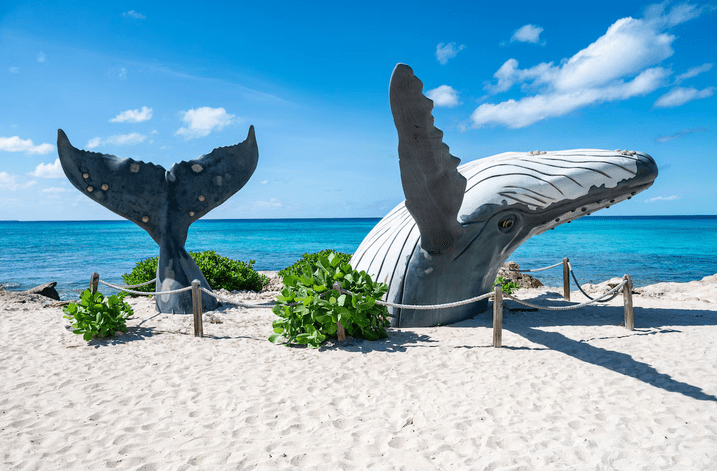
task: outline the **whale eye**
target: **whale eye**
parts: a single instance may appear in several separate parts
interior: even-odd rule
[[[509,216],[500,220],[498,224],[498,229],[502,232],[506,233],[511,231],[512,230],[514,226],[516,221],[516,217],[514,216]]]

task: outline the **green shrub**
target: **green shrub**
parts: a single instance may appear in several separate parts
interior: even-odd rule
[[[240,290],[246,290],[259,291],[269,283],[269,279],[264,275],[257,273],[253,267],[255,260],[244,262],[220,256],[215,251],[206,251],[204,252],[193,252],[189,253],[206,279],[211,289],[225,289],[229,291]],[[154,257],[138,262],[131,273],[122,275],[125,284],[134,285],[146,282],[156,277],[158,258]],[[155,292],[155,286],[152,284],[141,287],[133,288],[133,290],[145,292]]]
[[[373,282],[368,274],[354,270],[339,254],[318,255],[313,262],[304,266],[301,275],[288,274],[283,277],[284,289],[277,298],[273,311],[280,318],[273,322],[274,333],[268,339],[275,343],[284,339],[288,345],[292,343],[305,344],[312,348],[318,348],[328,337],[337,337],[337,322],[340,321],[347,335],[372,340],[387,337],[386,329],[389,325],[387,309],[374,302],[388,291],[388,285]],[[340,293],[332,287],[336,281],[340,282],[342,288],[354,292],[353,296]]]
[[[306,268],[313,272],[313,267],[317,261],[321,256],[327,256],[331,253],[333,253],[340,258],[342,264],[349,264],[352,257],[352,254],[337,252],[330,249],[326,249],[319,252],[313,253],[307,253],[303,254],[301,259],[297,260],[294,264],[279,271],[278,274],[282,278],[287,275],[301,276]]]
[[[158,257],[152,257],[141,261],[137,263],[131,273],[121,275],[126,285],[135,285],[144,283],[155,278],[157,270]],[[148,292],[155,292],[155,284],[150,284],[141,287],[131,288],[135,291]],[[136,295],[132,295],[124,292],[120,294],[136,297]]]
[[[114,337],[116,331],[126,332],[127,328],[125,322],[134,312],[128,303],[122,301],[121,297],[113,295],[106,299],[103,294],[99,292],[93,293],[88,289],[82,293],[79,304],[71,303],[62,309],[66,315],[62,317],[71,320],[73,332],[78,335],[82,334],[84,340],[88,341],[95,337]]]
[[[511,281],[507,281],[501,276],[496,278],[493,287],[500,285],[502,286],[502,291],[508,295],[512,295],[513,293],[521,288],[520,284],[516,282]]]

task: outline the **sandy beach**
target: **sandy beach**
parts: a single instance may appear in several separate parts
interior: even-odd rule
[[[664,283],[635,289],[635,331],[623,328],[622,295],[603,305],[562,312],[527,309],[511,301],[505,301],[503,348],[492,348],[492,315],[489,311],[463,323],[435,328],[391,329],[388,339],[372,342],[353,339],[317,350],[284,347],[266,341],[271,332],[273,293],[229,294],[251,307],[224,306],[204,316],[204,338],[193,337],[191,316],[157,314],[150,299],[131,299],[135,314],[128,324],[129,332],[114,339],[86,341],[69,330],[60,308],[38,298],[22,300],[0,295],[0,444],[1,470],[76,470],[99,469],[146,470],[546,470],[717,470],[717,275],[688,283]],[[558,288],[519,290],[518,297],[540,304],[565,305]],[[586,287],[595,293],[605,289],[604,284]],[[576,290],[571,299],[581,302],[586,299]]]

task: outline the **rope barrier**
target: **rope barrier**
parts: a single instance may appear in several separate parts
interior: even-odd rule
[[[542,310],[561,311],[576,309],[600,302],[604,302],[602,299],[614,293],[616,293],[611,299],[615,297],[623,287],[627,284],[627,280],[623,280],[621,283],[605,293],[600,297],[587,302],[575,305],[559,307],[543,306],[538,306],[528,302],[519,299],[504,293],[503,296],[523,305]]]
[[[493,293],[486,293],[486,294],[460,301],[443,304],[431,305],[409,305],[389,302],[378,300],[375,301],[378,305],[405,309],[424,310],[440,309],[461,306],[482,300],[490,297]],[[341,288],[340,293],[353,296],[354,294],[350,291]]]
[[[135,291],[127,289],[129,287],[116,285],[100,280],[97,281],[109,287],[126,292],[132,294],[146,296],[153,296],[174,294],[186,291],[191,290],[191,286],[174,290],[159,292],[143,292]]]
[[[254,307],[256,306],[246,305],[239,301],[229,299],[215,293],[201,286],[201,291],[217,299],[218,301],[243,307],[248,308]]]
[[[625,327],[629,330],[633,330],[634,326],[632,299],[632,279],[626,274],[620,283],[596,299],[589,296],[581,287],[567,258],[561,262],[544,268],[529,270],[509,270],[516,272],[536,272],[563,265],[565,297],[569,302],[569,285],[567,275],[568,270],[579,289],[591,301],[571,306],[540,306],[516,298],[502,291],[502,286],[496,286],[495,291],[461,301],[442,304],[428,305],[412,305],[376,300],[375,303],[381,306],[405,309],[422,310],[442,309],[461,306],[482,300],[494,296],[493,347],[502,347],[502,325],[503,297],[510,299],[518,303],[538,310],[561,311],[576,309],[600,302],[606,302],[615,298],[621,290],[625,298],[624,308],[625,314]],[[203,337],[201,291],[222,302],[248,308],[253,306],[221,296],[207,289],[202,287],[199,280],[193,280],[191,286],[174,290],[153,293],[134,291],[129,289],[156,283],[156,278],[142,284],[121,286],[106,282],[99,279],[99,274],[94,272],[90,281],[92,292],[96,292],[98,283],[132,294],[143,296],[153,296],[175,294],[191,290],[194,320],[194,336]],[[339,293],[354,296],[352,292],[341,287],[340,283],[336,282],[333,286]],[[337,334],[340,342],[346,338],[342,324],[337,322]],[[328,291],[321,294],[320,297],[327,295]],[[390,314],[385,314],[389,317],[397,317]]]
[[[133,285],[127,285],[123,287],[125,288],[135,288],[144,286],[155,283],[156,282],[156,278],[153,278],[153,279],[144,283]]]
[[[573,269],[570,263],[568,261],[568,265],[570,273],[577,286],[581,293],[589,299],[591,300],[595,299],[589,295],[582,289],[581,285],[577,279]],[[617,292],[614,296],[608,299],[600,301],[598,302],[607,302],[613,299],[619,294]]]
[[[520,269],[507,269],[507,271],[517,272],[526,273],[533,272],[537,272],[545,270],[556,267],[563,264],[562,260],[561,262],[555,264],[550,266],[537,269],[530,269],[526,270]]]

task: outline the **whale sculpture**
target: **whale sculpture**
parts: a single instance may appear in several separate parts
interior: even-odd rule
[[[432,114],[433,102],[422,94],[422,84],[408,65],[398,64],[393,72],[389,89],[390,103],[399,139],[398,151],[402,184],[406,199],[381,220],[362,242],[352,258],[351,265],[359,271],[364,270],[376,280],[388,284],[387,301],[409,305],[433,305],[465,300],[491,291],[498,270],[516,248],[532,236],[629,198],[651,186],[659,171],[652,157],[640,152],[581,149],[552,152],[509,152],[481,159],[459,166],[460,160],[450,154],[448,146],[442,142],[443,133],[435,127]],[[393,327],[416,327],[455,323],[472,317],[486,309],[487,299],[479,302],[446,309],[424,310],[390,308]]]
[[[63,170],[70,182],[80,191],[94,201],[136,224],[147,232],[160,247],[157,271],[156,292],[162,292],[188,287],[194,279],[199,279],[203,288],[211,290],[204,276],[184,247],[190,225],[226,200],[243,187],[253,174],[258,161],[258,150],[252,125],[244,142],[231,146],[214,149],[211,153],[189,161],[176,163],[167,171],[161,166],[131,159],[120,159],[112,155],[90,152],[74,148],[63,131],[58,129],[58,152]],[[163,313],[192,313],[191,291],[179,293],[156,296],[156,309]],[[203,310],[215,310],[218,303],[213,296],[202,293]]]

